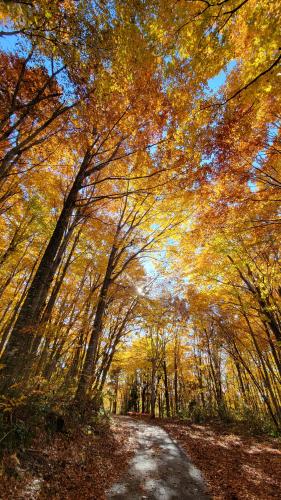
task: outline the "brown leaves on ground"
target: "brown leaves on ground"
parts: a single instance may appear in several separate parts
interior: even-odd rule
[[[281,498],[281,441],[273,438],[248,436],[231,426],[215,423],[206,425],[188,424],[177,421],[170,421],[160,420],[160,425],[178,442],[191,458],[195,465],[202,471],[214,499],[248,500],[265,500]]]
[[[93,432],[90,428],[80,429],[70,436],[58,434],[47,441],[45,436],[39,435],[34,441],[31,448],[17,455],[17,467],[12,474],[6,474],[2,471],[0,491],[0,498],[5,500],[28,499],[76,500],[79,498],[95,500],[105,500],[105,491],[117,480],[124,470],[130,455],[127,444],[127,435],[125,438],[113,422],[106,433]]]

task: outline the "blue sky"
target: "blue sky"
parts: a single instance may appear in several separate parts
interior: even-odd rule
[[[18,36],[14,35],[9,35],[11,36],[1,36],[0,39],[0,46],[1,50],[9,52],[8,51],[15,53],[16,51],[17,53],[17,45],[21,40],[22,39]]]
[[[235,60],[233,60],[229,62],[225,68],[225,69],[221,70],[217,75],[212,78],[208,80],[208,86],[210,89],[211,93],[215,93],[219,90],[221,86],[225,84],[227,77],[231,71],[235,68],[236,64],[237,64]]]

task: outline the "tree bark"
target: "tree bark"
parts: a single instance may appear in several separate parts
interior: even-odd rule
[[[164,360],[163,363],[164,381],[165,393],[166,411],[166,415],[169,419],[170,415],[170,402],[169,393],[168,380],[167,371],[166,360]]]
[[[56,258],[58,253],[74,209],[78,193],[81,188],[89,158],[89,153],[86,151],[83,161],[69,193],[64,204],[63,208],[49,242],[29,288],[10,336],[9,340],[2,358],[2,363],[6,366],[2,369],[0,387],[2,393],[6,393],[10,386],[21,381],[23,373],[22,369],[29,358],[29,352],[33,336],[39,326],[41,317],[50,288],[57,269],[61,260]]]

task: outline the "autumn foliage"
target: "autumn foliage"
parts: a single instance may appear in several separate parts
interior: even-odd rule
[[[0,355],[1,423],[4,438],[33,407],[40,417],[52,408],[65,415],[71,410],[83,417],[87,411],[140,412],[162,417],[179,416],[198,422],[210,418],[248,422],[256,430],[278,433],[281,429],[281,411],[280,164],[280,44],[278,29],[281,2],[265,0],[185,1],[146,1],[33,0],[1,2],[0,163]]]

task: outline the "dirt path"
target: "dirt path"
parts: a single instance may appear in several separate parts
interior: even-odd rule
[[[196,469],[187,456],[169,436],[165,430],[157,426],[151,425],[143,421],[135,420],[128,417],[118,417],[118,423],[123,429],[124,439],[129,439],[133,442],[135,453],[129,464],[128,470],[125,476],[117,483],[115,483],[107,493],[107,500],[115,499],[138,500],[142,499],[153,500],[189,500],[206,500],[210,498],[207,494],[203,479],[198,469]]]

